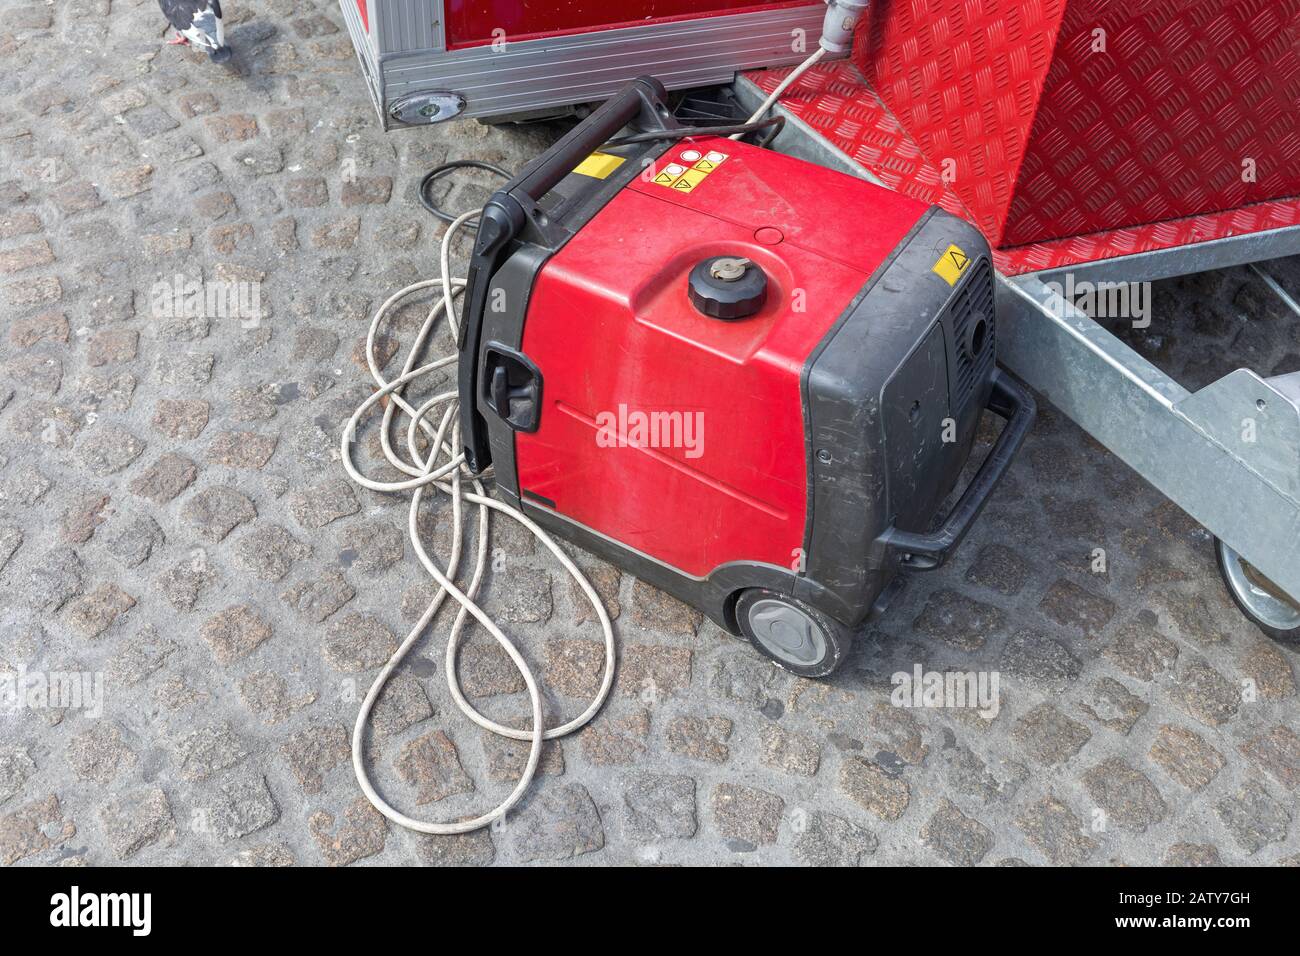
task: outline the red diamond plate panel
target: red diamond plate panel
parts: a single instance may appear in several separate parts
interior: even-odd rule
[[[1300,193],[1300,0],[1086,0],[1069,0],[999,239],[1009,245],[1225,210]]]
[[[1055,39],[1066,8],[1066,0],[877,0],[858,24],[853,59],[881,100],[965,204],[971,218],[996,242],[1000,238],[1051,61]]]
[[[1222,210],[1300,194],[1300,0],[875,0],[860,23],[853,58],[879,98],[996,244],[1011,245]]]
[[[937,166],[931,162],[849,62],[841,61],[814,67],[789,89],[781,101],[785,107],[861,166],[890,187],[980,223]],[[1087,234],[994,249],[995,265],[1005,274],[1016,274],[1156,250],[1288,226],[1300,225],[1300,196],[1158,222],[1094,231]],[[769,70],[747,73],[747,77],[769,93],[789,70]],[[1075,163],[1072,167],[1081,178],[1088,172]]]

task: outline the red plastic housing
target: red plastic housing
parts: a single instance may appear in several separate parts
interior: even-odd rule
[[[540,429],[515,438],[520,491],[554,501],[555,511],[686,573],[700,578],[727,561],[756,561],[790,568],[804,543],[808,472],[801,376],[815,349],[871,276],[926,211],[929,205],[848,176],[776,153],[721,139],[700,139],[675,145],[609,203],[542,268],[534,285],[523,333],[522,350],[545,372]],[[761,266],[768,278],[768,297],[759,314],[732,323],[703,315],[687,299],[688,273],[700,260],[721,255],[745,256]],[[699,416],[698,448],[636,440],[636,415],[657,413]],[[671,163],[689,168],[713,150],[726,156],[687,192],[655,182]]]
[[[1006,247],[1226,210],[1300,194],[1300,0],[875,0],[860,23],[853,60],[907,136],[942,177],[995,247]]]

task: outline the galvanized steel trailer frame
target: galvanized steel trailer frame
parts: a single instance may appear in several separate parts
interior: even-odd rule
[[[998,274],[999,360],[1009,369],[1300,604],[1300,373],[1267,378],[1241,368],[1196,391],[1189,391],[1057,293],[1067,271],[1079,280],[1140,283],[1300,254],[1300,225],[1012,276]],[[878,180],[800,119],[778,106],[787,123],[774,144],[777,148],[873,181]],[[743,105],[755,108],[765,93],[741,75],[731,87]]]

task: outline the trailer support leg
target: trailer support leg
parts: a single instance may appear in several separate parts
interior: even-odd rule
[[[1254,566],[1293,599],[1300,599],[1300,380],[1294,374],[1269,380],[1242,368],[1195,392],[1188,392],[1033,275],[999,281],[999,358],[1008,368]]]

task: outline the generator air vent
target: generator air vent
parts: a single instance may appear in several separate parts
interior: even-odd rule
[[[987,259],[980,259],[957,292],[949,309],[949,327],[952,331],[956,359],[954,380],[952,385],[954,405],[957,412],[964,409],[977,389],[977,384],[987,379],[994,361],[995,350],[994,305],[994,288],[992,268]]]

